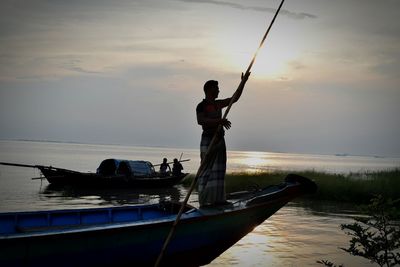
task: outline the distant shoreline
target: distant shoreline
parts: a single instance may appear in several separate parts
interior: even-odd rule
[[[132,144],[128,144],[108,143],[90,143],[86,142],[70,141],[66,141],[48,140],[28,139],[0,139],[0,141],[10,141],[25,142],[29,142],[48,143],[53,143],[68,144],[72,144],[91,145],[95,145],[124,146],[144,147],[167,148],[169,148],[167,146],[155,145]],[[184,148],[187,149],[194,149],[192,148]]]
[[[131,144],[109,143],[94,143],[74,141],[47,140],[33,139],[0,139],[0,141],[7,141],[26,142],[49,143],[72,144],[88,145],[123,146],[141,147],[160,148],[184,149],[194,150],[199,148],[177,147],[172,147],[160,145],[136,144]],[[234,152],[252,152],[275,153],[288,154],[311,155],[325,156],[348,157],[357,157],[380,158],[396,158],[394,159],[400,158],[400,155],[395,156],[389,155],[390,156],[374,155],[368,155],[345,153],[335,153],[327,154],[313,153],[309,153],[277,151],[265,151],[243,150],[228,150]]]

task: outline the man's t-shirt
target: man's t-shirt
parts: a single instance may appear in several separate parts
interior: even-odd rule
[[[221,119],[222,117],[223,100],[217,100],[213,102],[207,101],[206,99],[202,99],[204,100],[198,104],[196,109],[196,113],[198,114],[200,113],[204,114],[205,118],[216,119]],[[214,135],[218,128],[218,126],[206,126],[202,125],[203,133],[203,134],[207,135],[212,136]],[[223,135],[224,131],[222,128],[222,133]]]

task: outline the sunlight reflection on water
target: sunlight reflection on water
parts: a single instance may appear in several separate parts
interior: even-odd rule
[[[382,158],[358,156],[315,155],[307,154],[279,153],[243,151],[228,151],[228,171],[233,172],[247,172],[251,173],[263,171],[269,172],[278,170],[293,171],[313,170],[320,171],[324,171],[334,173],[344,173],[370,171],[388,169],[398,167],[400,166],[400,158]]]
[[[349,255],[345,252],[339,249],[339,247],[345,247],[348,243],[348,237],[340,230],[339,225],[343,223],[350,223],[351,219],[347,216],[320,216],[310,212],[303,208],[293,203],[289,203],[270,218],[260,225],[210,264],[207,266],[229,266],[229,264],[237,266],[323,266],[315,262],[318,260],[329,260],[339,264],[345,263],[346,266],[373,266],[367,260]]]

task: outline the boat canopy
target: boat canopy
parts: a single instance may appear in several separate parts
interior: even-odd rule
[[[153,177],[156,175],[154,167],[151,162],[138,160],[131,160],[111,159],[103,160],[97,169],[97,174],[106,176],[119,175],[125,175],[131,177]]]

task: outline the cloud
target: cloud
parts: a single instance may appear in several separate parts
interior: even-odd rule
[[[65,69],[68,70],[80,73],[91,74],[97,74],[101,73],[101,72],[89,70],[82,67],[81,68],[82,62],[82,60],[80,59],[74,58],[70,58],[65,61],[60,63],[60,67]]]
[[[276,12],[276,8],[272,8],[255,6],[246,6],[239,4],[221,1],[209,0],[179,0],[179,1],[191,3],[199,3],[212,4],[222,6],[227,6],[233,8],[244,10],[249,10],[261,12],[265,12],[274,13]],[[302,13],[297,13],[282,9],[280,12],[281,14],[293,19],[306,19],[308,18],[313,19],[318,17],[316,15],[300,12]]]
[[[397,79],[399,79],[398,78],[400,74],[400,62],[399,58],[395,58],[391,60],[389,60],[386,62],[382,62],[378,64],[371,67],[371,70],[385,76],[386,77]]]
[[[307,68],[305,64],[302,62],[298,60],[295,60],[288,62],[288,64],[291,68],[295,70],[299,70]]]

